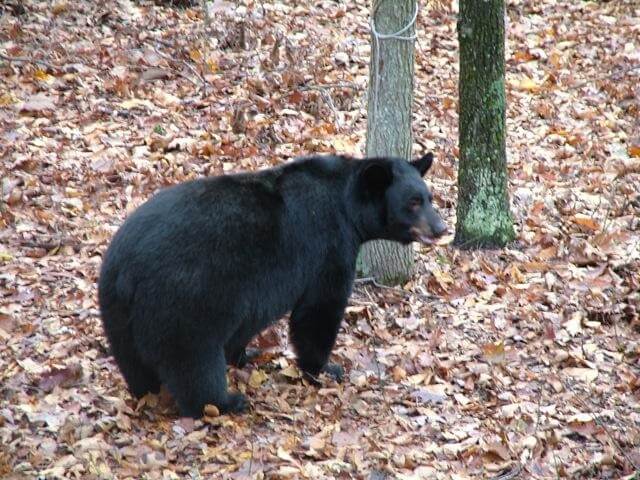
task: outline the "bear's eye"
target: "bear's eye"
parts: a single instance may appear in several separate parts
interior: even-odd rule
[[[408,205],[409,210],[414,211],[415,211],[421,208],[423,204],[423,198],[418,196],[411,198]]]

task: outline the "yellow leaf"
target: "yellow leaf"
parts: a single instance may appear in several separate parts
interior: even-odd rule
[[[214,73],[218,71],[218,64],[216,60],[211,58],[209,58],[206,62],[206,63],[209,73]]]
[[[249,460],[253,457],[253,452],[248,450],[246,451],[240,452],[239,454],[235,455],[232,454],[237,463],[240,463],[244,461]]]
[[[330,142],[331,146],[338,152],[353,155],[358,154],[357,140],[354,139],[347,136],[335,136]]]
[[[192,49],[189,51],[189,55],[190,57],[194,62],[198,62],[202,60],[202,53],[197,49]]]
[[[254,369],[251,373],[250,377],[248,381],[248,385],[255,389],[261,386],[260,385],[266,381],[268,377],[264,371],[258,369]]]
[[[55,80],[55,77],[49,74],[45,71],[41,69],[39,69],[35,71],[34,75],[35,79],[42,82],[51,83]]]
[[[17,103],[18,100],[17,100],[15,96],[8,92],[6,92],[1,95],[0,96],[0,106],[5,106]]]
[[[301,377],[301,373],[298,369],[298,368],[293,365],[289,365],[289,366],[282,370],[281,372],[285,377],[296,379]]]
[[[628,147],[628,155],[631,157],[640,158],[640,144],[633,144]]]
[[[533,80],[527,77],[525,77],[516,83],[516,87],[520,90],[532,92],[536,92],[540,90],[540,86]]]
[[[0,252],[0,262],[7,262],[13,260],[13,256],[10,253],[6,252]]]

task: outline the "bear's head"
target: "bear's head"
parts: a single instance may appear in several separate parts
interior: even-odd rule
[[[447,232],[447,226],[433,206],[433,197],[422,177],[426,174],[433,162],[433,153],[428,153],[419,159],[409,162],[402,159],[389,157],[365,159],[361,163],[358,175],[358,189],[361,202],[360,228],[365,234],[366,240],[379,239],[392,240],[407,244],[413,241],[432,243]]]

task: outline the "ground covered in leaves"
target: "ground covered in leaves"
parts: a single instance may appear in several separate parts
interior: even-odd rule
[[[640,465],[640,21],[640,7],[634,0],[605,2],[518,0],[507,2],[507,76],[510,190],[519,241],[503,251],[466,252],[450,247],[421,247],[415,278],[401,288],[386,288],[358,282],[334,356],[349,372],[342,386],[327,380],[319,389],[300,380],[281,323],[258,341],[268,352],[245,369],[228,371],[232,386],[249,394],[253,406],[249,415],[180,419],[166,394],[133,401],[107,351],[96,304],[96,280],[103,250],[127,214],[160,187],[196,177],[271,166],[302,153],[363,152],[369,54],[368,1],[213,1],[206,16],[200,8],[174,9],[134,0],[68,1],[7,0],[0,5],[0,397],[0,478],[165,479],[188,478],[436,478],[632,478]],[[440,4],[422,7],[418,21],[414,116],[415,154],[434,149],[439,160],[430,179],[437,204],[452,226],[455,221],[457,150],[457,7]]]

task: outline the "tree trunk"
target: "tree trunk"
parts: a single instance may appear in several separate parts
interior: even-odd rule
[[[490,247],[501,247],[515,238],[512,219],[509,208],[505,139],[505,63],[504,0],[460,0],[460,10],[458,28],[460,51],[459,95],[460,99],[459,131],[460,156],[458,182],[458,199],[455,244],[467,248]]]
[[[416,0],[373,0],[372,13],[378,34],[394,34],[410,24],[410,28],[397,35],[406,39],[388,38],[379,39],[372,33],[369,90],[367,116],[367,140],[366,153],[367,157],[380,156],[392,156],[409,159],[411,155],[412,138],[411,133],[411,111],[413,92],[414,62],[414,42],[411,38],[415,31],[412,20],[417,7]],[[374,241],[363,245],[360,256],[360,267],[364,276],[371,276],[384,284],[403,283],[409,279],[413,272],[413,251],[411,245],[405,246],[398,243],[386,241]]]

